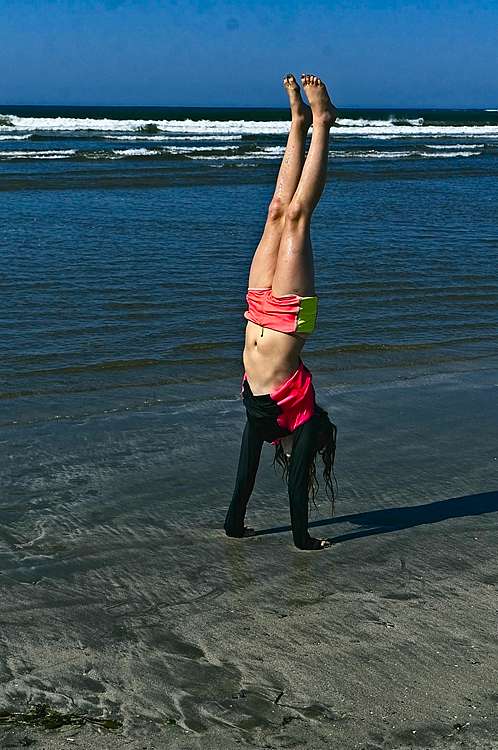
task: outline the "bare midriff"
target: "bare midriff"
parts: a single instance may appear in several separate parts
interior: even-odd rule
[[[259,326],[248,320],[246,328],[245,345],[243,355],[243,361],[250,388],[254,395],[264,395],[272,392],[288,379],[299,367],[300,354],[304,344],[305,336],[296,334],[289,334]]]

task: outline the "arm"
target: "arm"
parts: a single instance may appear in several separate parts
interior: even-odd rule
[[[316,421],[314,416],[295,431],[289,468],[288,485],[291,521],[294,543],[299,549],[316,550],[329,546],[328,542],[310,537],[308,530],[308,517],[309,495],[308,487],[310,467],[316,451]]]
[[[232,500],[225,519],[224,528],[228,536],[239,537],[244,536],[244,521],[247,505],[253,489],[259,464],[263,441],[257,434],[253,426],[247,421],[242,438],[236,480]]]

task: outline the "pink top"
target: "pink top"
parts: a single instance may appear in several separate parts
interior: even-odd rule
[[[276,389],[270,393],[271,398],[280,406],[282,412],[277,418],[278,425],[291,432],[313,416],[315,409],[315,393],[312,381],[312,375],[300,359],[300,365],[291,377]]]
[[[312,381],[312,375],[301,359],[298,369],[283,383],[269,394],[271,399],[280,407],[281,412],[277,417],[277,423],[282,429],[292,432],[312,417],[315,411],[315,393]],[[247,379],[247,375],[243,374],[243,381]],[[279,443],[277,439],[274,443]]]

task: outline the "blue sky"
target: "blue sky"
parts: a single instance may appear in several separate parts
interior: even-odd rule
[[[0,0],[0,104],[136,104],[238,106],[286,106],[279,82],[286,71],[318,72],[330,84],[338,106],[437,106],[498,107],[498,1],[429,0],[418,2],[377,0],[241,1],[218,0]]]

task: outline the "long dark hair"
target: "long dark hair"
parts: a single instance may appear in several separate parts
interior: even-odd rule
[[[316,498],[319,488],[319,481],[317,475],[317,456],[321,456],[323,464],[323,477],[325,484],[325,494],[330,499],[333,515],[335,510],[335,502],[337,494],[337,481],[333,469],[335,459],[337,438],[337,427],[330,420],[326,411],[317,405],[313,416],[316,438],[316,448],[309,468],[308,483],[308,490],[310,498],[316,508]],[[273,465],[276,471],[277,464],[281,467],[283,480],[287,483],[291,459],[285,454],[281,440],[276,444]]]

